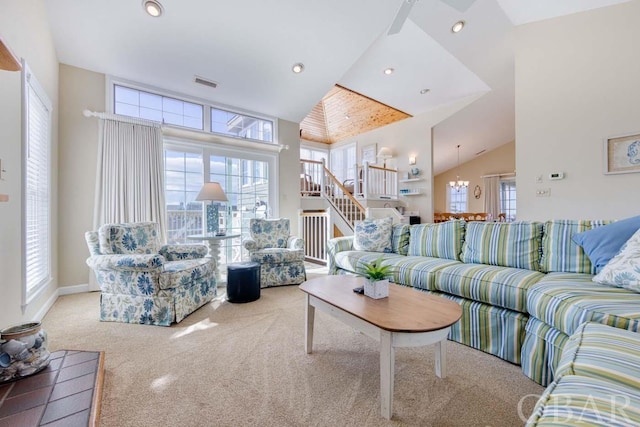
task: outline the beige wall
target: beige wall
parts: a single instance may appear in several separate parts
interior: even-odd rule
[[[298,235],[298,211],[300,208],[300,181],[299,177],[300,171],[300,151],[299,124],[281,119],[278,122],[278,128],[279,144],[288,145],[289,149],[281,151],[278,159],[279,165],[279,186],[278,191],[279,201],[279,217],[289,218],[291,231],[294,235]]]
[[[516,133],[517,197],[518,215],[520,219],[575,218],[622,218],[640,213],[640,204],[637,195],[640,184],[640,173],[613,175],[603,175],[603,141],[606,137],[640,132],[640,57],[638,53],[640,0],[523,26],[517,29],[516,68]],[[565,180],[549,181],[548,174],[552,172],[565,172]],[[550,197],[536,197],[536,190],[550,188]],[[535,180],[540,174],[544,181],[538,185]]]
[[[0,35],[17,56],[25,59],[52,102],[52,161],[51,190],[52,212],[51,220],[52,244],[52,282],[42,293],[25,308],[21,310],[22,292],[22,244],[22,187],[21,72],[0,71],[0,157],[5,174],[0,182],[0,194],[8,194],[9,202],[0,202],[0,328],[41,317],[47,306],[53,302],[58,281],[57,262],[57,217],[58,99],[58,63],[43,1],[39,0],[23,1],[0,0]]]
[[[85,262],[89,254],[84,238],[84,232],[93,229],[93,215],[99,124],[97,119],[84,117],[81,112],[86,108],[95,111],[105,111],[105,74],[96,73],[60,63],[60,133],[58,178],[59,182],[59,234],[64,237],[60,239],[58,249],[59,257],[60,287],[88,283],[89,269]]]
[[[483,154],[471,161],[461,164],[459,174],[461,179],[469,181],[468,202],[468,212],[484,212],[484,184],[481,176],[502,173],[511,173],[515,171],[515,143],[511,142]],[[455,180],[457,175],[457,168],[453,168],[434,177],[434,212],[447,212],[446,199],[446,189],[449,182]],[[473,194],[476,184],[481,187],[482,194],[479,199],[475,199]]]

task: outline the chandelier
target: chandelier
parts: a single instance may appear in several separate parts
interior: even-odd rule
[[[467,188],[469,185],[469,181],[466,181],[460,180],[459,174],[460,158],[459,154],[460,152],[460,145],[457,145],[457,158],[456,181],[451,181],[449,182],[449,186],[459,192],[462,188]]]

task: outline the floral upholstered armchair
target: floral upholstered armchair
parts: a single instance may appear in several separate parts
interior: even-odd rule
[[[141,223],[117,224],[104,225],[97,231],[86,232],[85,236],[91,255],[86,262],[94,271],[101,289],[100,306],[100,320],[168,326],[174,322],[179,322],[191,313],[211,300],[216,296],[215,260],[205,257],[208,249],[202,245],[160,245],[156,223],[145,222]]]
[[[306,274],[304,264],[304,240],[290,235],[290,226],[289,219],[250,219],[250,237],[243,242],[245,248],[249,251],[251,261],[261,264],[260,275],[261,287],[266,287],[293,284],[300,284],[306,280]]]

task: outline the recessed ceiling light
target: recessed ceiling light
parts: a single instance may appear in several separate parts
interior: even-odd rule
[[[162,15],[163,11],[163,6],[156,0],[143,0],[143,7],[144,9],[147,13],[148,14],[153,17],[159,17]]]
[[[394,68],[387,68],[382,72],[386,75],[390,75],[395,71]]]
[[[430,89],[425,88],[425,89],[420,90],[420,94],[425,94],[431,91],[430,90]]]
[[[292,66],[292,71],[297,74],[302,72],[303,70],[304,72],[304,64],[300,63],[297,63]]]
[[[451,31],[454,33],[457,33],[461,31],[464,27],[465,25],[465,21],[462,20],[457,22],[451,27]]]

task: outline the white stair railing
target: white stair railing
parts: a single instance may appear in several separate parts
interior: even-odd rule
[[[299,213],[299,235],[305,240],[305,258],[312,261],[327,262],[326,251],[326,245],[331,235],[330,230],[330,217],[329,210],[315,211],[301,211]]]

